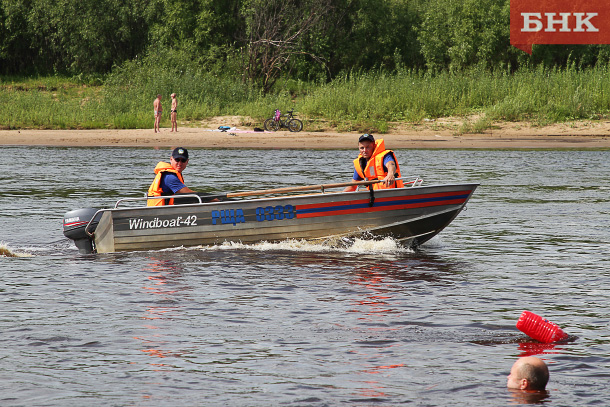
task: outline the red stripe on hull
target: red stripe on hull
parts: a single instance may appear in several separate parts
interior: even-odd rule
[[[449,205],[458,205],[463,203],[467,200],[462,198],[461,199],[449,200],[438,202],[431,202],[412,204],[404,204],[387,206],[377,207],[371,207],[354,209],[330,211],[328,212],[311,213],[301,214],[297,213],[297,218],[307,218],[353,214],[375,212],[383,211],[407,209],[427,207]],[[363,200],[362,203],[369,201],[367,200]],[[296,210],[301,209],[299,205]]]
[[[469,190],[466,190],[464,191],[455,191],[439,193],[414,195],[383,198],[376,198],[374,202],[385,202],[405,200],[406,199],[411,200],[431,198],[435,198],[458,195],[469,194],[473,191]],[[307,210],[323,208],[328,208],[336,206],[342,206],[347,204],[351,204],[349,205],[368,203],[370,199],[360,199],[360,200],[333,202],[317,204],[306,204],[297,206],[297,210]]]

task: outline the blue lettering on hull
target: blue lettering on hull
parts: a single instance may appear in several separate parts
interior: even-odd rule
[[[296,217],[296,208],[292,205],[280,205],[274,206],[260,207],[256,208],[256,218],[258,222],[266,221],[281,220],[288,219],[292,219]]]
[[[213,210],[211,213],[212,223],[213,225],[222,224],[231,224],[235,225],[238,223],[245,223],[245,217],[242,209],[228,209],[224,210]]]

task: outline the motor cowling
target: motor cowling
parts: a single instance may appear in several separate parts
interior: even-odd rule
[[[99,209],[91,208],[82,208],[67,212],[64,216],[63,225],[63,232],[66,237],[73,240],[78,249],[81,254],[89,254],[94,252],[93,246],[93,242],[87,231],[91,233],[94,231],[97,226],[99,219],[92,220]],[[91,221],[91,224],[86,231],[87,226]]]

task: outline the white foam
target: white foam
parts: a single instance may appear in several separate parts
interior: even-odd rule
[[[362,239],[355,239],[352,245],[346,248],[347,252],[362,253],[394,253],[404,251],[412,252],[412,250],[404,247],[397,241],[387,236],[384,240]]]
[[[33,257],[33,255],[29,253],[22,252],[18,252],[11,248],[3,242],[0,242],[0,257]]]
[[[329,240],[322,242],[317,242],[302,240],[289,239],[279,242],[269,242],[265,241],[252,244],[245,244],[238,242],[225,242],[221,245],[209,246],[198,246],[191,249],[200,250],[246,250],[269,251],[322,252],[339,252],[360,254],[386,254],[413,253],[412,249],[403,246],[396,240],[388,237],[382,240],[374,239],[363,239],[359,238],[351,239],[341,239]]]

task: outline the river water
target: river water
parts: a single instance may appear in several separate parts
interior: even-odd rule
[[[391,241],[356,240],[350,247],[334,248],[299,242],[245,246],[238,243],[213,247],[81,256],[60,230],[64,212],[81,207],[109,207],[120,197],[141,195],[151,182],[153,165],[169,156],[169,149],[4,147],[4,159],[0,164],[0,239],[4,248],[19,257],[0,257],[1,272],[0,297],[0,404],[4,406],[390,406],[406,404],[420,406],[500,406],[532,401],[506,389],[506,376],[518,356],[535,355],[547,361],[551,374],[547,396],[539,402],[555,406],[610,405],[610,310],[610,151],[537,151],[397,150],[403,174],[420,175],[426,184],[477,182],[481,184],[466,208],[449,227],[416,252],[402,248]],[[193,150],[185,176],[188,186],[201,191],[226,192],[345,181],[351,178],[350,166],[355,151],[267,150]],[[560,325],[571,337],[565,344],[538,345],[514,327],[523,310],[534,312]]]

